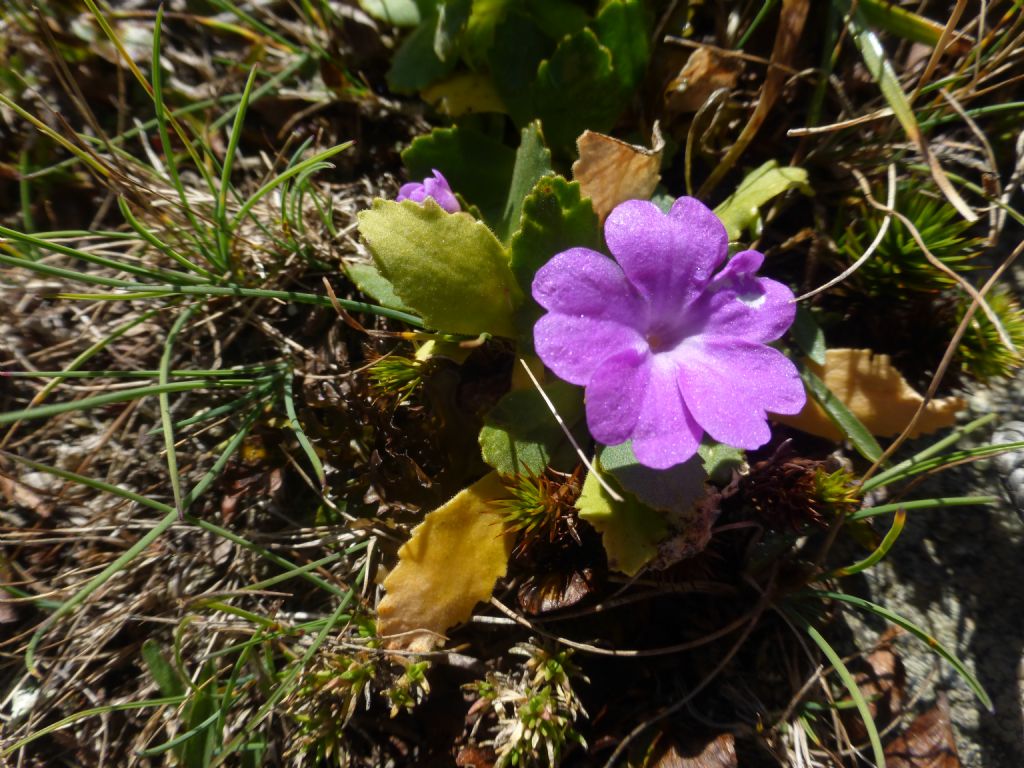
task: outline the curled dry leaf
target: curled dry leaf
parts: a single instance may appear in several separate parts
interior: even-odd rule
[[[711,47],[701,46],[692,52],[681,70],[666,86],[664,96],[666,111],[670,114],[697,112],[714,92],[722,88],[733,89],[743,69],[743,60],[735,56]]]
[[[475,605],[490,597],[496,581],[505,574],[514,538],[503,530],[501,509],[492,501],[508,498],[508,492],[497,473],[492,472],[455,496],[452,500],[426,515],[422,523],[414,529],[410,540],[400,548],[398,564],[385,580],[383,585],[387,593],[378,608],[378,630],[380,635],[390,637],[388,646],[424,652],[442,643],[445,630],[469,618]]]
[[[654,768],[737,768],[738,762],[734,736],[730,733],[721,733],[707,740],[691,738],[685,746],[670,737],[652,746],[653,760],[644,764]]]
[[[873,435],[885,437],[899,435],[910,422],[923,399],[922,395],[912,388],[892,364],[888,355],[874,353],[869,349],[827,349],[825,365],[821,366],[809,360],[805,363],[825,384],[828,388],[865,426]],[[930,401],[909,436],[915,437],[954,425],[957,413],[967,405],[961,397],[947,397]],[[809,398],[804,409],[796,416],[775,416],[780,422],[815,435],[838,441],[843,439],[842,434],[816,402]]]
[[[650,199],[660,179],[660,165],[665,144],[657,124],[654,125],[651,149],[627,143],[606,135],[587,130],[577,140],[579,158],[572,166],[573,179],[580,184],[582,196],[591,198],[594,210],[602,222],[615,205],[630,199]]]
[[[948,703],[944,696],[940,696],[935,706],[915,718],[905,732],[890,743],[885,749],[886,763],[889,768],[960,768],[961,764],[958,754],[951,724]]]

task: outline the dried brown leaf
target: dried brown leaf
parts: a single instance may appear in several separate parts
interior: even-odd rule
[[[960,768],[961,764],[957,750],[950,718],[948,703],[944,696],[940,696],[935,706],[918,716],[903,733],[890,743],[885,749],[886,762],[889,768]]]
[[[904,704],[906,680],[906,672],[901,659],[892,649],[891,640],[900,633],[896,631],[883,637],[880,646],[864,658],[861,669],[855,671],[854,678],[868,704],[872,719],[881,727],[895,719],[900,713]],[[844,723],[851,738],[856,742],[864,741],[867,737],[867,732],[858,713],[852,710],[848,710],[849,717],[844,717]]]
[[[739,768],[735,745],[735,739],[731,733],[721,733],[705,743],[693,743],[693,740],[685,747],[673,739],[669,739],[665,744],[655,746],[653,759],[644,763],[645,768]]]
[[[828,388],[874,435],[885,437],[899,435],[910,422],[924,397],[911,387],[893,365],[888,355],[874,353],[869,349],[827,349],[825,366],[806,361],[809,368],[822,379]],[[954,425],[957,413],[967,405],[961,397],[947,397],[930,401],[910,434],[912,438]],[[809,398],[806,407],[796,416],[776,416],[778,421],[806,432],[837,441],[842,439],[842,434],[816,402]]]
[[[652,135],[652,149],[626,143],[613,137],[587,130],[577,140],[579,158],[572,166],[573,179],[580,184],[582,196],[591,198],[593,208],[602,221],[616,205],[630,199],[649,199],[660,180],[660,166],[665,143],[656,123]]]
[[[743,60],[735,56],[730,56],[714,48],[702,46],[693,51],[680,71],[667,85],[664,94],[666,111],[670,114],[697,112],[714,92],[722,88],[733,89],[743,69]]]
[[[455,496],[452,500],[426,515],[422,523],[412,530],[412,538],[400,548],[398,564],[385,580],[383,585],[387,593],[378,608],[378,631],[383,636],[391,636],[389,647],[425,651],[442,643],[445,630],[469,618],[475,605],[491,596],[495,582],[505,574],[514,538],[505,532],[502,523],[502,508],[490,502],[508,497],[508,492],[497,473],[492,472]]]
[[[0,492],[10,505],[23,508],[35,513],[42,518],[49,518],[53,511],[53,505],[44,499],[40,493],[6,474],[0,473]]]

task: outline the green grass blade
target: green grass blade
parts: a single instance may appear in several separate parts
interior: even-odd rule
[[[832,647],[820,632],[804,618],[792,612],[787,612],[788,616],[801,626],[822,652],[836,672],[849,694],[856,707],[865,727],[872,750],[876,768],[885,768],[886,764],[885,756],[878,730],[866,701],[858,685],[839,655]]]
[[[890,529],[877,548],[867,557],[855,563],[832,572],[831,577],[845,577],[864,571],[880,562],[889,552],[902,532],[906,522],[906,510],[901,508],[896,512]]]
[[[936,184],[951,204],[966,221],[975,222],[978,218],[952,185],[941,167],[932,155],[914,113],[909,99],[904,92],[897,76],[885,55],[883,46],[868,24],[859,8],[851,8],[850,0],[839,0],[848,14],[848,32],[860,52],[866,68],[879,87],[888,104],[910,140],[917,145],[928,163],[929,170]]]
[[[215,210],[215,218],[218,224],[217,236],[218,250],[221,258],[225,264],[231,266],[230,238],[234,228],[229,226],[226,216],[226,210],[228,194],[231,187],[231,173],[241,136],[241,132],[256,76],[257,68],[253,66],[248,76],[229,136],[228,146],[225,154],[219,186],[217,192]]]
[[[289,420],[289,426],[310,462],[313,468],[321,489],[326,488],[326,474],[322,463],[312,444],[303,430],[295,408],[293,393],[293,375],[290,370],[282,381],[285,410]]]
[[[0,757],[7,757],[33,742],[41,738],[82,720],[97,716],[120,711],[130,711],[157,707],[177,705],[184,701],[185,696],[176,696],[101,706],[80,711],[37,730],[27,736],[0,750]]]
[[[247,288],[235,285],[225,286],[201,285],[154,285],[116,281],[116,285],[112,286],[136,290],[132,293],[114,294],[60,294],[66,298],[101,300],[114,300],[132,298],[150,298],[184,296],[232,296],[238,298],[260,298],[277,299],[302,304],[310,304],[330,308],[335,305],[329,296],[290,291]],[[423,321],[417,316],[401,311],[357,301],[337,299],[338,305],[350,312],[372,314],[397,320],[418,328],[423,328]],[[18,259],[18,264],[31,268],[32,262]],[[0,264],[5,260],[0,254]]]
[[[958,657],[922,628],[910,621],[882,606],[867,600],[843,593],[826,590],[815,590],[806,594],[819,599],[826,598],[849,604],[853,606],[874,614],[908,631],[952,665],[954,669],[971,689],[986,708],[992,711],[993,707],[992,701],[977,678],[972,674]]]
[[[935,471],[960,463],[985,458],[1012,451],[1024,449],[1024,441],[983,446],[976,448],[958,451],[911,464],[903,470],[897,476],[889,477],[884,482],[890,483],[928,472]],[[865,492],[878,487],[873,478],[866,483],[862,487]]]
[[[964,496],[962,497],[943,497],[927,499],[918,499],[870,507],[859,510],[847,518],[851,522],[891,513],[901,510],[907,510],[924,509],[994,504],[1000,502],[1000,496]]]
[[[289,168],[263,185],[246,201],[238,212],[231,220],[229,228],[234,230],[258,202],[270,192],[288,180],[303,173],[307,168],[321,163],[327,159],[353,146],[355,142],[349,141],[323,151]]]
[[[176,509],[180,520],[184,513],[174,434],[170,410],[169,392],[163,390],[158,396],[160,416],[165,446],[167,467]],[[198,305],[192,305],[180,313],[169,330],[165,340],[159,368],[159,385],[165,386],[171,382],[169,373],[173,355],[174,344],[181,330],[196,312]]]
[[[149,531],[112,563],[106,567],[41,623],[30,639],[25,652],[25,664],[30,674],[38,674],[35,665],[36,650],[40,641],[56,622],[75,608],[143,552],[168,529],[178,521],[178,512],[174,508],[104,482],[28,460],[15,455],[4,453],[5,456],[26,465],[95,489],[114,493],[119,496],[141,503],[164,513],[164,517]],[[224,450],[211,467],[183,500],[183,505],[187,506],[204,493],[223,469],[255,422],[255,413],[243,423],[239,430],[228,442]]]
[[[905,470],[917,464],[938,454],[943,450],[959,441],[963,437],[992,422],[996,418],[996,414],[987,414],[957,429],[913,456],[874,476],[865,486],[865,490],[883,486],[894,479],[899,478]]]
[[[877,462],[883,452],[876,439],[857,417],[833,394],[816,374],[807,367],[799,365],[800,375],[809,393],[822,407],[830,419],[849,440],[856,450],[866,459],[872,462]]]
[[[0,225],[0,236],[37,248],[73,257],[98,266],[106,267],[162,282],[178,283],[183,282],[194,282],[198,279],[190,274],[144,267],[125,261],[108,258],[48,240],[26,233],[19,232]],[[34,262],[26,257],[26,267]]]
[[[23,420],[47,418],[72,411],[82,411],[164,393],[183,392],[212,387],[210,380],[192,380],[178,381],[127,389],[67,402],[44,405],[0,413],[0,426]]]
[[[192,282],[201,282],[213,279],[214,275],[203,267],[191,261],[161,240],[147,228],[139,222],[132,212],[125,198],[120,195],[117,199],[119,208],[125,220],[140,237],[159,251],[192,272],[195,272],[197,276],[188,276]]]

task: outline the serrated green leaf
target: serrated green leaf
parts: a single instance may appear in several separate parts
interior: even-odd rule
[[[162,695],[169,697],[182,695],[185,691],[185,686],[178,672],[162,653],[159,644],[151,638],[143,642],[142,655],[147,668],[160,690]]]
[[[613,0],[603,6],[595,20],[594,27],[599,41],[611,52],[614,77],[625,99],[629,98],[636,87],[640,85],[645,77],[650,53],[651,24],[644,6],[640,0]]]
[[[595,250],[601,248],[601,234],[599,222],[589,200],[581,197],[579,183],[566,181],[562,176],[552,176],[540,179],[523,203],[520,228],[510,240],[511,268],[517,282],[524,295],[529,296],[535,272],[555,254],[572,247],[587,247]],[[530,299],[519,310],[516,319],[521,348],[527,352],[531,351],[533,326],[544,311]]]
[[[574,153],[576,139],[586,128],[606,134],[614,125],[626,102],[613,69],[611,53],[588,27],[571,36],[563,38],[549,59],[540,63],[533,89],[535,111],[542,121],[549,146],[566,158]]]
[[[422,316],[425,323],[436,330],[471,335],[485,333],[512,338],[515,334],[513,311],[523,298],[510,269],[506,250],[486,226],[465,213],[448,214],[429,198],[422,203],[376,200],[372,208],[358,215],[358,225],[381,273],[393,286],[398,297]]]
[[[395,54],[387,74],[388,87],[397,93],[411,93],[424,89],[449,74],[458,62],[454,55],[445,60],[441,59],[435,49],[435,39],[439,21],[435,14],[421,22],[402,43]]]
[[[408,307],[404,305],[394,290],[394,286],[383,276],[374,264],[366,263],[346,263],[343,268],[347,276],[361,292],[369,296],[383,306],[404,311],[410,311]]]
[[[790,331],[796,344],[806,356],[818,365],[825,365],[826,359],[826,345],[824,331],[814,318],[811,312],[802,305],[797,308],[795,319]]]
[[[539,121],[534,121],[522,129],[520,146],[517,151],[506,204],[502,219],[495,231],[503,242],[507,242],[512,233],[518,229],[525,199],[540,179],[553,173],[551,166],[551,152],[545,147]]]
[[[515,161],[515,151],[501,142],[473,129],[462,127],[436,129],[424,136],[417,137],[401,155],[412,179],[421,179],[429,176],[434,168],[442,172],[455,192],[470,204],[478,207],[488,223],[497,224],[504,210]]]
[[[781,194],[791,189],[799,189],[809,192],[807,171],[802,168],[794,166],[782,167],[773,159],[747,174],[734,193],[719,205],[714,211],[724,224],[730,241],[737,241],[745,230],[749,230],[759,218],[761,206]]]
[[[537,389],[523,389],[507,393],[485,418],[485,424],[479,436],[484,461],[503,474],[522,472],[540,473],[550,463],[558,469],[570,469],[575,462],[575,454],[570,443]],[[559,414],[570,429],[583,418],[583,390],[561,381],[556,381],[542,387]]]
[[[670,511],[685,511],[704,495],[707,476],[701,457],[695,456],[688,461],[663,470],[652,469],[639,463],[628,441],[619,445],[601,447],[598,456],[601,468],[612,474],[623,488],[634,495],[641,502],[657,510]]]
[[[586,520],[600,532],[610,568],[630,576],[634,575],[657,555],[657,544],[667,536],[667,526],[661,514],[643,504],[634,496],[626,492],[621,493],[624,501],[615,501],[602,485],[595,474],[591,471],[585,480],[581,494],[576,504],[580,518]],[[603,477],[606,483],[616,484],[611,475],[606,473]]]
[[[432,0],[359,0],[359,4],[366,13],[379,20],[395,26],[406,27],[417,26],[432,7]]]

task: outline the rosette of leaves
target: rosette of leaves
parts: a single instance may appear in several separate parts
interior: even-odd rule
[[[451,115],[467,112],[506,112],[519,128],[540,117],[551,145],[559,153],[568,156],[583,129],[607,131],[617,122],[644,76],[649,56],[653,13],[643,0],[603,0],[593,13],[594,3],[568,0],[362,0],[363,8],[384,22],[412,27],[395,54],[387,83],[395,92],[419,92],[430,101],[443,102]]]

